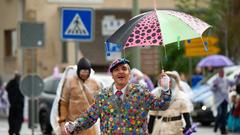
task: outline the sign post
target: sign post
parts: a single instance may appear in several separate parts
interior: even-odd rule
[[[44,33],[44,23],[30,22],[24,22],[24,21],[19,23],[19,29],[20,29],[19,33],[20,37],[19,36],[20,42],[20,46],[25,49],[28,48],[32,49],[31,50],[31,62],[32,68],[31,66],[31,71],[33,74],[36,70],[36,66],[35,62],[36,57],[34,52],[36,51],[36,48],[40,48],[44,47],[44,40],[45,42]],[[36,86],[40,86],[41,85],[41,89],[43,86],[43,84],[40,79],[41,84],[40,84],[38,85],[35,83],[36,79],[35,77],[28,77],[26,82],[25,80],[23,85],[21,89],[24,95],[25,94],[26,95],[25,91],[30,91],[27,93],[32,93],[28,96],[30,97],[31,109],[29,106],[29,112],[31,112],[31,116],[30,119],[32,131],[32,135],[34,135],[34,128],[35,128],[34,124],[36,123],[35,120],[35,114],[33,113],[36,107],[38,107],[33,104],[34,99],[34,95],[33,94],[39,89],[35,89]],[[24,63],[24,61],[21,62]],[[41,92],[41,90],[38,91]],[[24,67],[23,70],[24,72]]]
[[[61,39],[65,41],[76,41],[75,44],[75,62],[77,63],[80,41],[92,41],[94,38],[94,30],[93,26],[94,18],[94,14],[93,9],[89,8],[62,8],[61,11]]]
[[[43,90],[44,84],[42,79],[37,75],[29,75],[25,77],[24,77],[20,84],[20,89],[22,93],[30,98],[29,103],[29,119],[30,117],[29,123],[29,127],[32,128],[32,135],[34,135],[34,132],[35,124],[37,120],[36,118],[37,114],[37,107],[35,103],[37,100],[33,97],[39,96]]]

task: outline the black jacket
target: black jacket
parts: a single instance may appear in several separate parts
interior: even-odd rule
[[[7,93],[8,91],[8,96],[9,102],[11,107],[21,107],[21,109],[24,105],[24,97],[21,92],[19,86],[19,81],[17,79],[14,79],[10,80],[6,87]]]

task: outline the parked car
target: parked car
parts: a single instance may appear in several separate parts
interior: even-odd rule
[[[39,122],[41,130],[43,134],[48,134],[48,135],[52,133],[52,128],[50,122],[50,114],[54,99],[56,96],[56,91],[61,78],[61,74],[60,77],[58,77],[50,76],[44,79],[44,89],[42,93],[39,98],[39,107],[38,111],[39,117]],[[94,77],[103,87],[107,87],[111,85],[113,81],[112,77],[109,75],[105,73],[96,73],[95,72]]]
[[[193,91],[192,100],[194,106],[194,110],[192,113],[192,117],[194,121],[199,122],[204,125],[210,125],[214,120],[214,116],[213,112],[211,108],[213,107],[213,94],[211,90],[211,86],[214,80],[218,77],[218,73],[216,73],[211,76],[211,77],[200,82],[193,88],[192,87]],[[225,75],[229,80],[234,81],[235,74],[236,75],[240,73],[240,65],[236,66],[233,66],[224,68],[225,74]]]

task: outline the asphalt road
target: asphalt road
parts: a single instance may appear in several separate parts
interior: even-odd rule
[[[8,123],[7,118],[0,118],[0,135],[8,135]],[[32,130],[28,128],[28,122],[24,122],[22,126],[20,134],[23,135],[32,135]],[[39,126],[35,129],[34,130],[34,135],[42,135],[41,131],[40,133],[40,128]]]
[[[220,135],[219,131],[218,133],[214,133],[213,131],[213,127],[212,126],[208,127],[199,126],[197,129],[197,133],[192,134],[195,135]],[[7,118],[5,117],[0,117],[0,135],[8,135],[8,125]],[[26,122],[24,122],[22,126],[22,128],[20,134],[23,135],[32,135],[32,130],[28,128],[28,123]],[[38,126],[35,130],[34,128],[34,135],[42,135],[42,133],[41,133],[39,125]],[[227,135],[240,135],[240,133],[230,133]]]

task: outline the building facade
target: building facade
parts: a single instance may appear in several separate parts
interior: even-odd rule
[[[15,70],[19,70],[23,74],[36,73],[42,77],[45,77],[51,75],[55,66],[59,67],[61,72],[67,65],[75,64],[76,60],[75,55],[75,44],[79,44],[80,50],[77,55],[78,58],[85,56],[90,59],[96,71],[106,71],[108,63],[105,56],[105,40],[111,32],[105,32],[110,29],[103,26],[103,21],[106,20],[115,22],[121,20],[127,21],[131,18],[132,6],[132,0],[59,0],[0,0],[0,15],[1,19],[0,24],[0,75],[6,80],[12,76]],[[82,8],[87,7],[95,9],[94,36],[94,41],[90,42],[62,41],[60,37],[61,25],[61,7],[78,8]],[[45,40],[44,47],[35,49],[23,49],[19,43],[19,21],[40,22],[45,24]],[[158,9],[175,9],[175,0],[158,0],[156,4]],[[153,10],[153,1],[146,0],[139,0],[138,3],[141,11]]]

